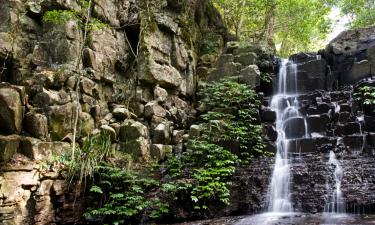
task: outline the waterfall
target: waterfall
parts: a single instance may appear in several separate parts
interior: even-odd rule
[[[288,122],[290,127],[299,126],[293,123],[293,119],[298,119],[303,118],[299,110],[300,104],[298,100],[297,79],[297,65],[290,61],[286,60],[282,60],[281,66],[279,72],[277,93],[272,98],[270,108],[276,112],[276,128],[278,135],[276,142],[277,150],[275,163],[268,194],[268,212],[293,212],[293,209],[291,201],[290,184],[290,163],[288,158],[289,142],[290,138],[288,134],[289,130],[285,129]],[[304,117],[305,135],[307,135],[306,121]]]
[[[334,166],[335,168],[334,172],[335,184],[335,188],[331,196],[330,195],[327,203],[326,203],[324,211],[326,213],[345,213],[345,204],[342,197],[341,184],[343,176],[343,170],[339,162],[336,157],[335,153],[332,151],[330,151],[328,165],[330,166]]]

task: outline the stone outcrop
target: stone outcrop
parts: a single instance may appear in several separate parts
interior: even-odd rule
[[[54,155],[62,155],[71,150],[76,114],[78,118],[77,142],[81,144],[86,136],[103,132],[109,134],[116,148],[131,155],[135,161],[140,163],[163,160],[175,149],[182,151],[184,138],[195,118],[194,99],[200,77],[197,68],[201,49],[216,43],[214,50],[217,56],[223,51],[224,43],[230,38],[219,14],[207,0],[171,1],[150,1],[149,8],[143,10],[142,1],[111,1],[94,0],[92,16],[108,26],[101,29],[89,29],[81,57],[80,49],[84,35],[78,21],[70,20],[66,24],[58,25],[43,21],[42,16],[48,11],[57,9],[80,11],[82,6],[76,1],[26,1],[17,0],[1,2],[0,11],[0,93],[0,160],[2,172],[0,176],[0,224],[73,224],[80,221],[87,197],[83,197],[78,189],[68,190],[65,186],[64,175],[39,167],[51,161]],[[202,40],[208,35],[212,38]],[[82,66],[76,67],[78,61]]]
[[[344,31],[333,40],[329,44],[326,49],[321,50],[317,53],[300,53],[293,55],[290,57],[297,65],[298,88],[300,92],[307,92],[317,90],[332,90],[336,89],[340,86],[353,85],[359,81],[368,77],[375,75],[374,65],[375,65],[374,55],[375,43],[375,26],[371,26],[366,28]],[[277,81],[277,76],[275,80]]]
[[[77,142],[81,143],[87,135],[105,132],[109,134],[114,145],[118,150],[128,153],[137,162],[164,161],[169,154],[182,153],[187,139],[200,136],[201,128],[195,123],[199,110],[194,107],[196,93],[201,84],[236,75],[238,80],[269,96],[273,88],[262,81],[263,76],[273,76],[277,68],[272,47],[255,44],[241,46],[236,42],[232,42],[219,14],[207,0],[167,1],[150,1],[154,16],[144,15],[140,1],[93,0],[93,16],[109,26],[102,29],[89,31],[81,57],[80,47],[83,41],[83,32],[73,19],[62,25],[54,25],[41,20],[45,12],[56,9],[81,10],[81,6],[74,1],[30,1],[12,0],[0,4],[0,96],[0,224],[75,224],[81,222],[82,214],[91,197],[83,194],[83,187],[65,186],[66,174],[42,166],[56,155],[62,155],[71,150],[75,119],[78,115]],[[371,110],[365,110],[363,120],[356,119],[360,113],[355,103],[351,101],[352,90],[307,93],[314,90],[336,90],[339,86],[350,84],[374,74],[375,64],[373,28],[369,27],[362,32],[352,31],[344,33],[334,40],[323,52],[293,55],[298,65],[299,88],[306,93],[301,100],[308,115],[307,126],[316,135],[302,139],[305,124],[300,123],[300,130],[291,130],[290,135],[304,148],[292,150],[292,154],[301,154],[301,160],[292,164],[294,197],[302,203],[294,207],[301,210],[320,211],[325,194],[320,187],[323,182],[332,182],[331,173],[322,168],[326,161],[327,149],[334,148],[343,160],[343,167],[353,171],[344,181],[343,188],[347,202],[360,206],[367,206],[374,200],[372,195],[366,194],[372,191],[374,182],[369,174],[374,164],[371,154],[375,144],[375,121]],[[268,158],[253,161],[249,169],[239,169],[233,179],[230,207],[218,206],[217,215],[258,212],[265,207],[265,196],[273,161]],[[275,113],[265,106],[261,110],[268,151],[274,151],[277,134],[275,130]],[[317,188],[312,191],[305,186],[306,181]],[[356,188],[360,180],[367,185]],[[360,197],[353,196],[354,191],[360,191]],[[191,218],[191,212],[185,212],[185,218]],[[311,170],[315,172],[310,176],[306,175]],[[83,67],[76,67],[77,61]]]

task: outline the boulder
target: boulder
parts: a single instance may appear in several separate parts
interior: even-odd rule
[[[228,54],[233,54],[234,52],[234,50],[236,50],[240,47],[240,43],[239,42],[231,41],[229,42],[227,42],[226,45],[225,53]]]
[[[169,88],[177,88],[181,85],[182,79],[181,75],[180,74],[174,67],[167,65],[161,65],[157,63],[151,63],[153,64],[149,65],[149,70],[147,74],[143,77],[141,77],[141,80],[145,81],[145,82],[154,84],[158,84],[162,87]]]
[[[14,88],[8,87],[0,88],[0,133],[5,134],[11,134],[20,133],[22,129],[23,112],[24,112],[23,104],[19,91]]]
[[[363,60],[359,62],[354,62],[351,69],[341,76],[341,82],[345,83],[346,84],[354,84],[360,80],[367,77],[371,75],[371,66],[368,60]]]
[[[330,119],[328,115],[326,114],[322,114],[324,115],[314,115],[308,116],[306,117],[307,127],[309,133],[322,133],[326,131],[327,127],[327,125],[330,121]]]
[[[43,160],[49,160],[52,158],[53,152],[52,153],[53,149],[54,146],[52,142],[43,142],[37,139],[33,138],[25,137],[27,138],[22,139],[21,146],[21,153],[31,159],[34,160],[38,161]]]
[[[276,130],[275,126],[271,125],[270,126],[269,124],[264,126],[265,128],[265,129],[267,137],[270,141],[276,141],[278,136],[278,134]]]
[[[62,105],[67,103],[71,101],[71,99],[69,95],[63,90],[58,91],[45,89],[46,88],[43,88],[33,97],[32,102],[33,104],[42,108],[43,107],[51,105]]]
[[[19,150],[20,145],[21,137],[17,135],[11,135],[9,136],[0,136],[0,162],[6,162],[10,160]]]
[[[121,125],[120,130],[120,140],[123,141],[128,141],[137,139],[142,137],[143,138],[147,139],[149,136],[149,132],[148,127],[137,121],[131,120],[127,120]]]
[[[326,60],[316,55],[314,55],[309,58],[310,60],[300,63],[297,64],[297,88],[299,92],[305,92],[317,90],[321,90],[325,89],[326,85],[326,78],[327,64]]]
[[[64,105],[58,106],[53,106],[49,107],[50,113],[50,117],[48,118],[49,130],[53,141],[60,141],[70,133],[72,133],[73,129],[75,110],[76,110],[73,103],[69,103]]]
[[[155,15],[155,19],[159,26],[160,26],[168,30],[168,31],[173,33],[176,34],[179,28],[178,24],[168,15],[164,14],[159,14],[159,13]]]
[[[94,94],[98,95],[99,94],[96,86],[96,83],[90,79],[86,78],[87,77],[82,77],[80,82],[81,88],[83,92],[84,93],[90,96],[94,96]]]
[[[46,116],[45,115],[34,112],[28,112],[25,116],[25,122],[24,127],[25,125],[25,130],[33,136],[33,137],[38,138],[43,140],[47,138],[48,134],[48,121]]]
[[[172,141],[173,144],[175,145],[179,144],[183,142],[183,136],[185,133],[185,131],[183,130],[173,130]]]
[[[198,125],[191,125],[189,131],[189,138],[196,138],[200,136],[201,135],[201,131],[202,131],[200,126]]]
[[[165,123],[159,123],[161,124],[157,125],[153,132],[153,137],[152,142],[155,144],[170,144],[171,140],[170,132],[170,128],[169,124]]]
[[[254,88],[260,84],[260,73],[259,69],[257,65],[249,65],[241,70],[239,74],[240,75],[239,80],[240,83],[244,83]]]
[[[123,120],[131,117],[132,113],[124,106],[125,107],[115,107],[112,112],[114,117],[120,120]]]
[[[350,135],[343,137],[343,141],[344,145],[352,151],[363,151],[365,147],[365,143],[366,139],[365,135]]]
[[[256,54],[252,52],[247,52],[249,53],[245,53],[235,56],[234,61],[234,62],[239,63],[243,66],[255,65],[256,64],[257,56]]]
[[[162,118],[163,118],[167,115],[167,111],[162,107],[155,101],[151,101],[145,105],[145,117],[148,118],[153,118],[151,117],[156,116]]]
[[[341,124],[336,127],[335,134],[340,136],[344,135],[359,134],[363,132],[362,129],[361,124],[357,122],[351,122],[349,123]]]
[[[305,136],[306,132],[305,123],[305,119],[302,117],[294,117],[289,119],[284,122],[284,126],[285,134],[286,138],[290,139],[295,138],[300,138],[304,136]]]
[[[84,138],[85,137],[89,135],[95,127],[94,119],[91,116],[91,115],[85,112],[81,112],[80,117],[81,124],[80,122],[81,134]]]
[[[266,122],[270,122],[272,123],[276,121],[276,112],[271,110],[270,108],[264,108],[261,115],[262,121]]]
[[[148,140],[143,137],[140,137],[140,138],[133,140],[131,140],[121,144],[122,150],[129,154],[131,154],[136,160],[142,159],[147,161],[149,159],[150,155],[150,145]]]
[[[154,97],[155,101],[159,102],[163,102],[167,99],[168,95],[168,92],[164,89],[158,86],[157,85],[154,89]]]
[[[160,160],[165,160],[165,159],[167,155],[172,153],[173,149],[172,150],[172,145],[153,144],[152,144],[150,149],[150,153],[152,158],[159,161]]]

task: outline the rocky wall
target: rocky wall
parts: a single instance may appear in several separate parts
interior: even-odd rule
[[[89,197],[83,194],[84,188],[69,186],[65,183],[66,175],[60,173],[48,163],[57,155],[62,155],[70,151],[72,147],[75,113],[79,115],[78,121],[77,140],[80,144],[85,136],[105,131],[110,133],[115,149],[129,153],[138,163],[163,160],[168,153],[182,151],[183,141],[188,139],[190,127],[195,121],[194,99],[200,77],[197,68],[203,54],[211,54],[214,60],[222,51],[225,42],[230,38],[218,12],[208,1],[189,0],[185,1],[151,1],[93,0],[92,16],[105,24],[105,28],[89,30],[87,38],[83,44],[84,33],[77,20],[70,20],[61,26],[43,21],[43,15],[49,10],[82,10],[78,1],[2,0],[0,4],[0,159],[1,166],[0,179],[0,224],[71,224],[79,222]],[[204,37],[210,36],[209,40],[202,41]],[[83,64],[77,68],[77,62]],[[84,43],[82,54],[80,50]]]
[[[329,43],[326,48],[315,53],[300,53],[290,56],[290,57],[297,65],[298,88],[300,92],[307,92],[317,90],[333,90],[337,89],[341,86],[354,85],[361,80],[375,75],[374,61],[375,37],[375,26],[371,26],[366,28],[344,31]],[[277,77],[274,77],[275,83],[277,83]]]

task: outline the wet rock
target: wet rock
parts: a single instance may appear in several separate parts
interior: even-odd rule
[[[366,139],[364,135],[348,135],[343,138],[343,141],[346,147],[350,149],[352,151],[358,151],[360,152],[364,150],[365,145],[365,141]]]
[[[284,123],[285,132],[286,138],[290,139],[291,138],[300,138],[304,136],[306,132],[305,123],[305,119],[302,117],[296,117],[286,120]]]
[[[330,105],[326,103],[319,103],[317,107],[317,110],[319,114],[328,113],[330,109]]]
[[[270,141],[276,141],[278,136],[278,134],[276,130],[275,126],[271,125],[265,125],[266,133],[267,136]]]
[[[346,112],[351,113],[352,109],[350,105],[348,104],[341,104],[340,107],[340,112]]]
[[[262,110],[262,115],[261,113],[262,121],[267,122],[275,122],[276,120],[276,112],[271,110],[272,109],[266,108]]]
[[[335,131],[335,134],[338,135],[346,135],[357,134],[361,133],[361,127],[360,123],[356,122],[351,122],[349,123],[338,125]]]
[[[317,132],[318,133],[322,133],[326,131],[327,125],[330,121],[330,119],[328,115],[326,114],[322,114],[324,115],[314,115],[306,117],[307,127],[309,133]]]

